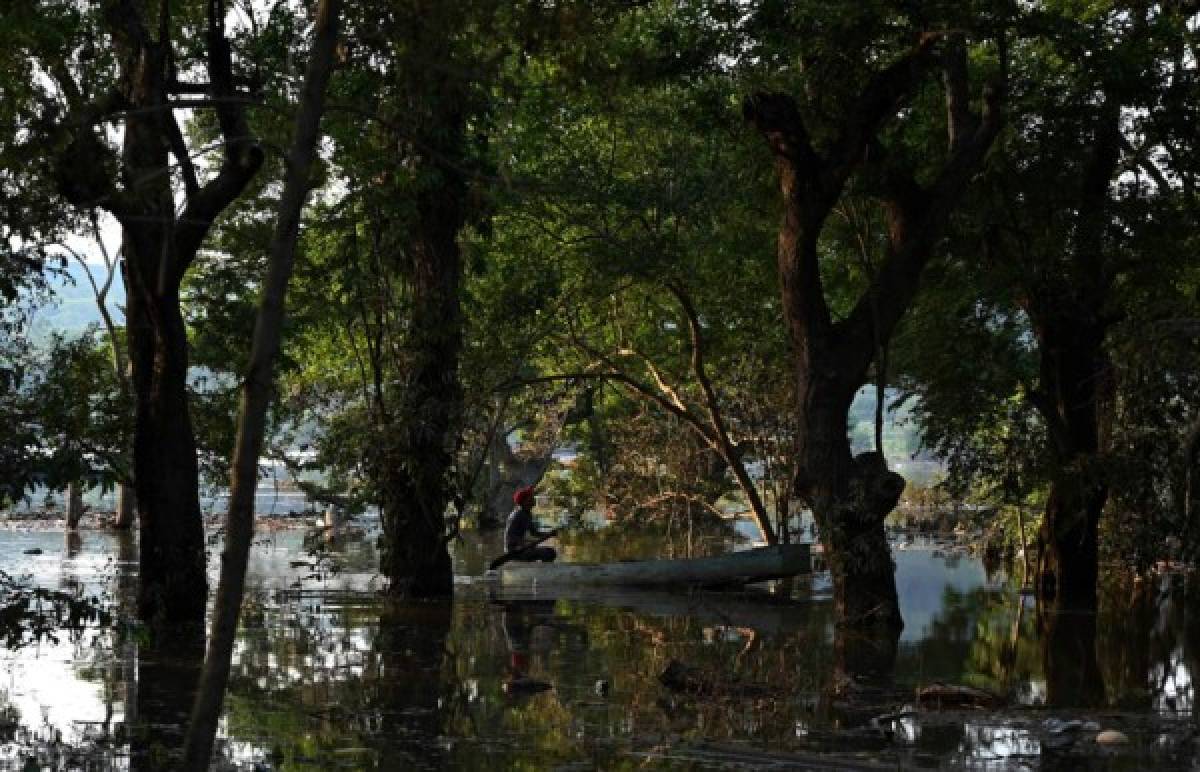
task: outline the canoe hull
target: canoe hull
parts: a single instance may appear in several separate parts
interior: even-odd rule
[[[702,587],[742,584],[811,573],[811,560],[809,544],[791,544],[759,548],[705,558],[635,561],[599,564],[547,563],[509,563],[500,568],[493,578],[501,585],[529,586],[534,584],[604,586],[657,587],[685,586]]]

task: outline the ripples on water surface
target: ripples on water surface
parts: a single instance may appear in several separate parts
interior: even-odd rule
[[[251,585],[221,730],[220,763],[250,769],[579,768],[823,768],[833,763],[914,767],[1160,769],[1198,769],[1193,676],[1200,663],[1200,586],[1177,574],[1140,593],[1141,602],[1071,623],[1058,651],[1038,640],[1035,609],[974,559],[913,548],[896,552],[898,584],[907,626],[896,646],[839,634],[832,624],[827,580],[802,580],[782,594],[693,595],[645,593],[494,596],[476,576],[498,545],[469,538],[456,547],[459,581],[455,603],[385,607],[373,597],[373,534],[336,543],[317,561],[305,551],[299,531],[261,537],[253,555]],[[115,628],[4,652],[0,672],[0,769],[148,769],[164,763],[190,702],[185,689],[195,671],[188,643],[166,642],[157,649],[126,622]],[[55,531],[2,531],[0,569],[32,575],[37,584],[97,594],[127,619],[136,564],[134,545],[111,534],[89,531],[72,543]],[[1011,705],[999,712],[914,711],[914,688],[939,680],[972,685],[1011,695]],[[1116,753],[1098,753],[1086,721],[1125,732],[1133,742]],[[700,696],[662,686],[658,676],[675,661],[702,687]]]

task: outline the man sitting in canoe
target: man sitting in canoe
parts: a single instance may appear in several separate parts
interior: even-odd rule
[[[518,488],[513,497],[515,507],[507,519],[505,531],[505,548],[507,552],[519,549],[531,538],[535,540],[549,537],[553,532],[540,530],[533,518],[532,511],[535,501],[533,486]],[[510,560],[529,562],[553,562],[556,557],[556,552],[552,547],[538,546],[526,549],[513,556]]]

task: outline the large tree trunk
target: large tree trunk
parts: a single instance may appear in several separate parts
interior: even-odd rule
[[[131,110],[125,126],[122,166],[128,179],[137,181],[129,193],[130,211],[123,216],[127,290],[126,321],[135,405],[134,452],[135,486],[140,523],[140,569],[139,614],[143,619],[168,624],[203,624],[207,596],[203,532],[198,493],[198,468],[186,387],[188,356],[186,331],[180,310],[178,290],[183,274],[175,270],[178,264],[174,206],[163,103],[167,101],[168,42],[143,39],[128,41],[143,59],[142,67],[131,67],[130,101],[142,110]]]
[[[1107,497],[1107,486],[1095,480],[1096,472],[1076,469],[1062,470],[1052,482],[1046,506],[1040,537],[1042,548],[1039,569],[1039,594],[1043,600],[1052,601],[1061,608],[1080,609],[1095,609],[1097,604],[1098,558],[1098,525]]]
[[[1108,482],[1099,457],[1107,445],[1105,413],[1111,401],[1112,373],[1105,345],[1107,305],[1113,289],[1114,274],[1106,250],[1106,231],[1111,182],[1119,169],[1121,106],[1110,98],[1097,108],[1089,157],[1082,170],[1073,244],[1064,271],[1033,278],[1025,303],[1039,347],[1039,384],[1032,396],[1046,423],[1053,460],[1051,486],[1039,539],[1041,550],[1038,587],[1040,597],[1060,609],[1095,610],[1097,604],[1098,526],[1108,495]]]
[[[879,627],[897,630],[903,627],[894,577],[894,565],[882,523],[897,503],[906,484],[902,476],[888,470],[884,458],[879,453],[865,453],[852,458],[845,420],[854,391],[801,376],[799,401],[800,426],[798,491],[809,504],[818,525],[833,583],[835,606],[839,620],[861,627]]]
[[[199,502],[196,448],[187,397],[188,343],[179,303],[179,287],[182,279],[175,235],[175,202],[171,184],[166,123],[163,106],[167,99],[169,42],[145,39],[130,41],[144,60],[142,67],[131,66],[131,103],[142,110],[131,110],[125,125],[122,167],[128,179],[137,181],[130,192],[133,214],[122,218],[127,290],[126,321],[135,405],[134,452],[135,486],[140,524],[140,568],[139,615],[144,619],[169,624],[203,625],[207,596],[202,519]]]
[[[380,569],[389,582],[389,594],[416,598],[448,596],[453,592],[452,566],[447,546],[446,511],[450,495],[449,473],[453,460],[451,434],[458,424],[462,400],[457,370],[462,334],[459,288],[462,265],[456,236],[462,224],[462,199],[466,188],[453,170],[442,167],[444,183],[420,195],[418,204],[419,230],[413,242],[411,287],[413,306],[409,344],[411,358],[399,412],[393,427],[396,433],[396,445],[383,474],[382,522],[385,534]],[[461,119],[451,127],[461,136]]]
[[[463,335],[460,302],[462,261],[457,238],[466,221],[467,112],[471,77],[478,77],[474,62],[445,60],[464,21],[460,14],[444,14],[437,4],[418,3],[402,28],[395,29],[408,50],[400,78],[418,129],[415,137],[397,137],[397,154],[415,177],[408,189],[413,191],[413,212],[404,226],[404,253],[412,311],[404,346],[402,389],[390,421],[383,428],[389,433],[379,472],[383,534],[380,566],[390,595],[413,598],[451,596],[453,581],[446,513],[452,494],[456,434],[461,420],[462,393],[458,370]]]
[[[167,234],[163,228],[149,224],[138,237],[127,237],[127,273],[130,291],[127,300],[127,326],[136,405],[134,439],[135,488],[140,525],[140,570],[139,613],[142,619],[171,624],[203,624],[207,599],[203,526],[198,491],[198,466],[186,386],[188,359],[186,332],[178,304],[178,285],[164,287],[157,270]]]
[[[83,512],[82,489],[79,481],[73,481],[68,484],[65,496],[65,527],[69,532],[77,529],[82,518]]]
[[[127,292],[126,318],[135,407],[134,475],[141,534],[139,613],[143,619],[164,624],[203,625],[207,595],[196,455],[186,389],[188,358],[186,330],[180,309],[179,287],[216,217],[238,197],[262,163],[262,152],[253,139],[245,119],[245,105],[234,88],[231,46],[225,36],[225,0],[207,2],[205,47],[208,81],[203,87],[210,97],[223,143],[223,158],[217,171],[203,185],[170,103],[177,76],[172,53],[170,5],[165,3],[152,10],[139,3],[113,3],[104,16],[120,75],[115,87],[92,100],[66,70],[52,72],[72,111],[61,127],[69,136],[55,160],[58,191],[73,204],[90,211],[103,206],[122,224]],[[102,118],[123,118],[123,142],[119,159],[96,129]],[[176,174],[183,180],[183,205],[181,214],[172,181]],[[109,171],[119,163],[119,175]]]
[[[914,49],[871,77],[835,132],[836,139],[823,148],[815,146],[795,101],[786,95],[761,93],[747,99],[742,110],[763,136],[774,154],[784,206],[777,255],[784,314],[794,349],[798,427],[796,494],[810,506],[818,523],[833,576],[839,619],[853,625],[899,629],[902,625],[894,579],[894,568],[883,529],[883,520],[899,499],[905,481],[888,470],[882,455],[870,452],[852,460],[846,433],[848,408],[877,354],[885,349],[899,322],[916,295],[920,276],[947,220],[1000,130],[999,87],[984,92],[984,108],[978,116],[971,110],[966,45],[959,33],[944,36],[945,51],[935,55],[933,46],[941,34],[924,35]],[[822,280],[818,240],[850,177],[865,163],[876,164],[888,226],[884,258],[848,315],[833,319]],[[896,112],[927,72],[937,61],[942,64],[949,152],[929,184],[919,181],[910,167],[887,164],[886,153],[871,149],[878,131]]]
[[[134,525],[136,512],[135,503],[135,495],[133,486],[124,482],[119,482],[116,487],[115,516],[113,523],[113,528],[119,530],[128,530]]]
[[[1100,667],[1096,645],[1097,618],[1094,613],[1052,612],[1042,617],[1042,656],[1047,688],[1047,705],[1056,708],[1092,708],[1104,706],[1106,698],[1105,681]]]
[[[1110,379],[1109,364],[1103,351],[1104,326],[1097,321],[1088,321],[1088,311],[1077,317],[1058,314],[1059,310],[1073,306],[1061,298],[1047,306],[1057,310],[1046,313],[1046,307],[1030,306],[1041,354],[1041,386],[1038,398],[1050,432],[1055,466],[1039,538],[1041,548],[1038,587],[1040,597],[1061,609],[1094,610],[1097,604],[1098,553],[1098,526],[1108,495],[1108,484],[1100,466],[1105,384]]]

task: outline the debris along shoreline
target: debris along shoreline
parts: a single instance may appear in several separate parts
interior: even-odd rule
[[[960,733],[970,727],[957,751],[968,757],[972,750],[972,732],[993,738],[1004,735],[1014,751],[1003,760],[1010,764],[1020,761],[1082,763],[1118,759],[1131,763],[1151,760],[1158,769],[1194,769],[1194,762],[1200,755],[1200,728],[1189,718],[1106,709],[1070,711],[1008,703],[1003,696],[969,686],[939,683],[908,690],[842,686],[838,694],[816,692],[807,697],[810,713],[837,717],[836,726],[816,724],[796,732],[800,739],[786,750],[701,742],[681,742],[636,753],[648,758],[805,769],[888,769],[906,761],[926,765],[949,759],[931,754],[922,737]],[[673,709],[684,709],[675,700],[737,702],[790,701],[797,697],[782,686],[721,675],[671,659],[657,679],[672,696]]]

